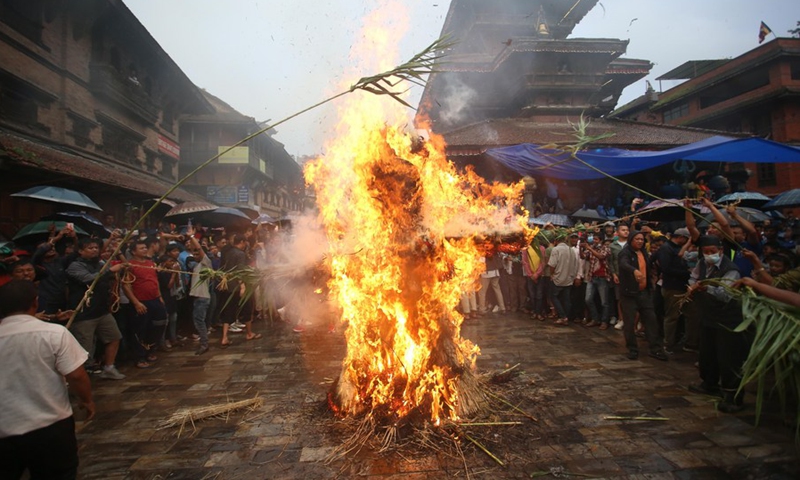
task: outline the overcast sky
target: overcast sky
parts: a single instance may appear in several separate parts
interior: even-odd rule
[[[352,65],[349,55],[365,15],[385,1],[375,0],[318,0],[312,1],[278,0],[123,0],[140,21],[194,83],[222,99],[241,112],[259,121],[280,119],[338,92],[342,73]],[[800,2],[795,0],[602,0],[578,25],[571,36],[630,39],[626,57],[651,60],[655,65],[649,78],[656,89],[660,86],[653,79],[687,60],[735,57],[758,46],[758,29],[762,20],[779,36],[786,36],[800,18]],[[439,36],[450,0],[390,0],[403,5],[393,7],[392,16],[407,16],[410,29],[402,38],[397,38],[398,51],[390,54],[404,60],[428,45]],[[279,127],[276,138],[285,144],[290,155],[322,154],[325,139],[335,122],[335,110],[329,107],[310,112]],[[642,81],[628,87],[623,94],[620,105],[642,94],[645,88]],[[416,88],[411,104],[418,102],[421,89]],[[674,86],[675,82],[663,82],[664,89]]]

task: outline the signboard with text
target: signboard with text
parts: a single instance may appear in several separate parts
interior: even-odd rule
[[[158,151],[164,153],[175,159],[180,160],[180,146],[175,142],[167,138],[160,134],[158,137]]]
[[[249,164],[249,147],[243,146],[239,147],[236,147],[224,154],[218,159],[219,164]],[[229,146],[218,146],[218,154],[224,152],[230,148]]]
[[[248,187],[244,186],[240,186],[238,189],[238,203],[247,204],[250,200],[249,195],[249,191]]]
[[[207,186],[206,198],[210,201],[219,204],[233,204],[237,203],[238,186]]]

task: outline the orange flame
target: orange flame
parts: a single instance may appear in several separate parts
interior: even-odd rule
[[[352,414],[383,407],[400,419],[421,406],[434,422],[458,416],[459,397],[458,377],[473,368],[480,348],[459,335],[463,317],[454,311],[462,292],[472,290],[484,266],[474,238],[477,234],[518,232],[527,229],[526,214],[517,214],[523,182],[514,185],[488,184],[470,170],[461,175],[446,158],[443,138],[435,136],[425,144],[415,143],[401,126],[408,123],[407,112],[395,102],[366,94],[356,94],[341,110],[336,139],[327,147],[325,156],[305,166],[306,182],[315,189],[320,218],[329,241],[330,296],[342,312],[340,321],[346,325],[347,351],[338,385],[337,395],[342,414]],[[385,38],[371,34],[364,38]]]

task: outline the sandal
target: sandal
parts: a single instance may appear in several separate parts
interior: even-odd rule
[[[609,324],[607,323],[603,323],[599,326],[599,330],[607,330],[609,328]]]
[[[148,356],[147,357],[147,362],[154,362],[159,359],[158,358],[156,355],[152,354]]]
[[[152,366],[152,365],[146,361],[140,361],[136,363],[136,368],[144,369],[153,367]]]
[[[246,340],[250,341],[251,340],[256,340],[262,338],[262,334],[261,333],[257,333],[250,337],[246,337]]]
[[[559,319],[554,322],[555,325],[566,326],[570,325],[569,324],[569,320],[566,318],[561,318],[563,319]]]
[[[226,343],[220,343],[220,348],[224,348],[223,349],[230,347],[234,343],[230,341]]]

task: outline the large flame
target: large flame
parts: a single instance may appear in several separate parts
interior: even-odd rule
[[[322,157],[305,168],[306,181],[313,187],[330,247],[327,260],[331,275],[329,294],[341,311],[341,322],[346,324],[347,351],[338,385],[338,406],[345,415],[383,408],[400,419],[419,407],[436,423],[443,418],[458,418],[460,378],[474,369],[479,348],[459,335],[463,317],[454,310],[462,292],[472,289],[484,267],[474,236],[478,234],[520,232],[526,227],[526,217],[517,212],[522,185],[487,184],[471,171],[460,175],[444,154],[444,141],[438,136],[423,144],[406,133],[403,125],[408,123],[407,113],[398,103],[372,95],[356,93],[341,109],[336,136]],[[382,46],[383,36],[372,33],[363,36]]]

